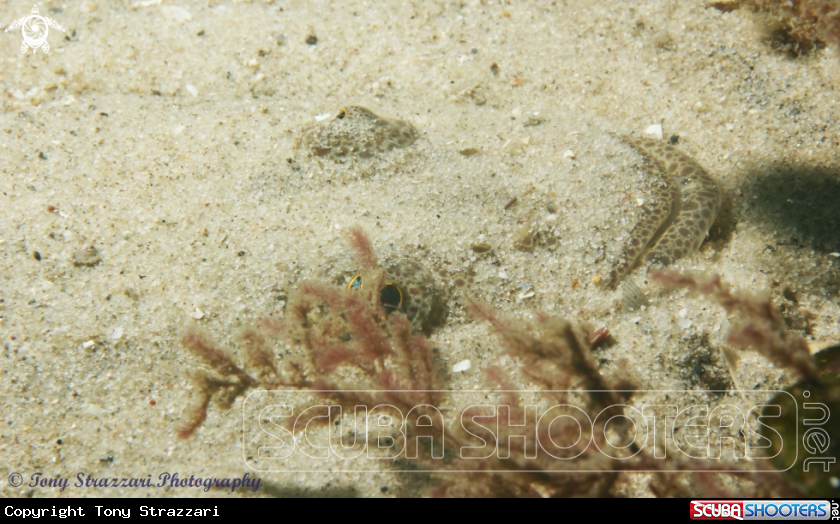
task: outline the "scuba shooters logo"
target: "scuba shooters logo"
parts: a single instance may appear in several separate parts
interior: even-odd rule
[[[832,514],[831,505],[828,500],[754,500],[750,501],[736,500],[693,500],[691,504],[690,520],[817,520],[829,520]]]

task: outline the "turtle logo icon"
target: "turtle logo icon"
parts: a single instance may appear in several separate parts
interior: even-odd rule
[[[39,10],[36,4],[32,9],[30,15],[19,19],[14,22],[5,29],[6,32],[22,27],[22,34],[24,42],[21,45],[21,52],[26,53],[29,48],[32,48],[34,54],[40,46],[46,54],[49,52],[49,45],[47,42],[47,38],[50,27],[63,32],[67,32],[57,21],[39,15]]]

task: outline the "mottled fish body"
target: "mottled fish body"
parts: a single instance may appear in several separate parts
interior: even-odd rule
[[[337,162],[341,162],[351,157],[369,159],[382,153],[411,145],[419,137],[416,130],[409,122],[381,117],[370,110],[359,106],[348,106],[341,109],[334,118],[325,124],[318,124],[304,131],[298,142],[311,156],[330,159]]]
[[[650,266],[666,266],[699,249],[721,208],[722,194],[719,184],[693,159],[674,146],[651,138],[626,137],[619,137],[639,152],[649,163],[648,174],[657,176],[660,181],[652,192],[651,205],[643,210],[639,223],[633,229],[621,260],[613,272],[611,283],[614,287],[643,260]]]
[[[680,209],[681,199],[679,187],[671,178],[653,166],[647,165],[643,167],[646,177],[656,179],[650,194],[642,208],[640,216],[630,235],[621,258],[611,273],[609,285],[614,288],[636,267],[643,257],[662,236],[670,224],[676,219]]]

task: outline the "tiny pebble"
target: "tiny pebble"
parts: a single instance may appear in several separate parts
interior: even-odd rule
[[[678,313],[681,318],[686,318],[687,316],[687,309],[683,308]]]
[[[678,326],[685,330],[690,328],[692,324],[692,321],[687,319],[680,319],[676,322]]]
[[[601,281],[602,279],[598,274],[591,279],[591,282],[594,284],[599,284]]]
[[[198,96],[198,91],[196,87],[189,83],[185,85],[185,88],[187,92],[194,97]]]
[[[92,340],[91,340],[84,342],[82,345],[83,348],[87,349],[95,345],[95,342]]]
[[[467,359],[460,362],[459,362],[452,367],[453,372],[463,372],[469,370],[471,367],[471,361]]]
[[[564,158],[575,159],[576,157],[575,153],[573,151],[569,150],[568,150],[563,153]]]
[[[199,320],[203,318],[204,316],[204,314],[200,309],[196,308],[195,311],[192,316],[197,320]]]
[[[645,130],[643,134],[660,140],[663,138],[663,130],[661,124],[655,124],[648,126]]]

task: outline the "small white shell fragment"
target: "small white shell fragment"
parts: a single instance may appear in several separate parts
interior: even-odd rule
[[[535,292],[533,291],[529,291],[531,292],[523,293],[517,296],[517,302],[521,301],[528,298],[535,296]]]
[[[830,255],[835,257],[840,258],[840,252],[832,252],[834,253],[830,253]]]
[[[643,134],[660,140],[663,138],[663,130],[661,124],[655,124],[648,126],[645,130]]]
[[[119,340],[122,337],[123,333],[123,328],[121,327],[116,327],[113,331],[110,336],[111,339],[115,341]]]
[[[641,198],[637,198],[636,201],[638,206],[641,207],[644,205],[645,201],[645,200]]]
[[[198,91],[196,87],[191,84],[187,83],[185,86],[186,91],[188,92],[194,97],[198,96]]]
[[[566,150],[563,155],[565,157],[563,158],[575,159],[576,157],[575,153],[571,150]]]
[[[678,313],[681,318],[686,318],[688,312],[686,308],[682,308]]]
[[[457,363],[452,367],[452,371],[455,372],[463,372],[469,370],[471,367],[471,361],[468,359]]]
[[[96,344],[95,343],[93,340],[88,340],[82,344],[82,346],[84,349],[88,349]]]
[[[499,278],[503,279],[507,279],[508,277],[508,275],[504,269],[500,270],[498,274]]]
[[[204,317],[204,313],[198,308],[197,307],[192,315],[194,319],[199,320],[203,318]]]
[[[621,286],[622,294],[622,311],[633,311],[649,305],[650,304],[647,298],[635,283],[633,280],[628,278],[623,281]]]
[[[682,318],[677,321],[677,325],[684,330],[686,330],[690,328],[692,324],[692,321],[687,319]]]
[[[331,116],[332,115],[328,113],[324,113],[326,114],[317,115],[314,117],[317,122],[321,122],[321,121],[325,120]]]
[[[145,1],[141,1],[135,2],[130,5],[130,10],[136,10],[140,8],[144,8],[159,5],[162,3],[162,0],[147,0]]]

